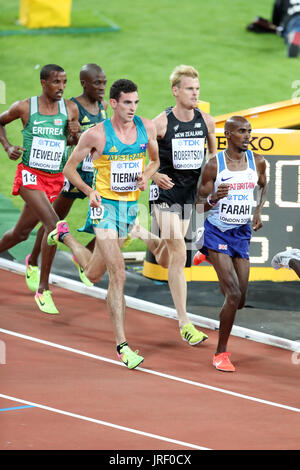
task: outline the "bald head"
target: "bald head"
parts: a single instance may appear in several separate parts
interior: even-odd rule
[[[246,127],[250,126],[250,124],[248,120],[242,116],[233,116],[226,120],[224,128],[225,131],[231,132],[240,127]]]
[[[93,63],[91,63],[83,66],[80,71],[80,80],[85,80],[90,79],[96,75],[99,74],[104,74],[104,72],[102,68],[98,65]]]
[[[80,71],[80,79],[81,85],[83,89],[83,95],[89,102],[103,101],[105,93],[105,89],[107,81],[105,73],[102,68],[98,64],[90,63],[83,66]]]

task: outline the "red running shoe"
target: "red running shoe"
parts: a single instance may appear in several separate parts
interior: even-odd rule
[[[216,368],[217,370],[229,372],[234,372],[235,368],[229,359],[229,358],[231,354],[230,352],[224,352],[222,353],[216,354],[213,359],[213,364]]]
[[[199,251],[198,250],[194,257],[193,262],[193,264],[197,266],[198,265],[205,261],[211,264],[211,263],[206,257],[206,256]]]

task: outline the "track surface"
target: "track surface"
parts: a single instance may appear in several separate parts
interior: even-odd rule
[[[90,450],[191,450],[195,449],[230,450],[298,450],[300,433],[299,356],[290,351],[231,336],[229,347],[237,370],[234,374],[217,372],[211,364],[217,341],[217,331],[204,330],[210,338],[204,343],[194,348],[180,340],[177,321],[127,308],[126,328],[129,345],[138,349],[146,359],[140,368],[130,371],[117,360],[111,324],[104,301],[69,291],[56,286],[52,287],[53,297],[60,312],[57,316],[42,314],[36,305],[32,294],[25,286],[24,276],[0,269],[1,295],[0,355],[4,364],[0,364],[1,387],[0,400],[0,450],[45,450],[49,449]]]

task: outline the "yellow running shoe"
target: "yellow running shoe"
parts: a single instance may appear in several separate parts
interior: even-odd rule
[[[29,264],[30,254],[28,254],[26,258],[26,270],[25,277],[26,283],[28,287],[31,291],[36,292],[39,286],[40,279],[39,270],[38,266],[33,266]]]
[[[79,264],[76,259],[74,255],[73,254],[71,259],[75,266],[77,267],[79,274],[81,280],[86,286],[91,287],[94,285],[87,277],[85,274],[84,270]]]
[[[35,300],[40,310],[44,312],[44,313],[53,314],[58,314],[59,312],[56,307],[54,303],[51,295],[51,291],[47,290],[43,290],[43,293],[38,293],[40,292],[36,291],[35,298]]]
[[[49,246],[53,246],[58,245],[59,242],[63,243],[63,237],[68,234],[69,234],[70,230],[67,221],[63,220],[57,222],[56,227],[56,228],[49,233],[47,238],[47,242]]]
[[[192,323],[189,323],[185,325],[180,329],[182,339],[187,342],[191,345],[193,346],[198,344],[204,341],[209,337],[202,332],[196,329]]]
[[[121,354],[117,353],[118,357],[129,369],[133,369],[137,367],[144,359],[143,357],[138,355],[138,351],[133,352],[127,344],[120,349],[120,353]]]

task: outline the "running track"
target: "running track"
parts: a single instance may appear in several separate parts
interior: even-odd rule
[[[211,364],[218,332],[202,328],[210,337],[206,342],[194,348],[183,342],[179,336],[177,321],[128,308],[126,323],[127,339],[132,348],[138,348],[145,359],[142,366],[131,372],[117,360],[111,323],[107,311],[105,301],[54,286],[51,291],[61,315],[52,316],[40,312],[25,284],[24,276],[1,269],[0,344],[2,363],[0,369],[1,384],[0,389],[0,450],[174,450],[178,451],[205,450],[299,450],[300,420],[299,365],[298,356],[288,350],[232,336],[229,347],[237,372],[230,374],[216,371]]]

